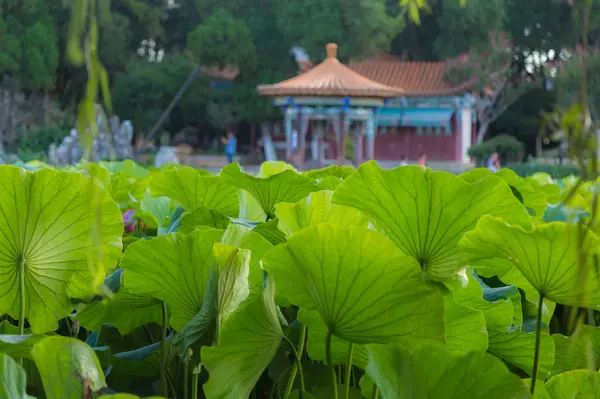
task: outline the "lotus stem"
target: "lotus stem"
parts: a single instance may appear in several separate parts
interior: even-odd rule
[[[379,395],[379,390],[377,386],[375,384],[373,387],[372,395],[372,399],[378,399]]]
[[[162,300],[162,320],[161,339],[162,347],[161,362],[161,366],[160,370],[163,389],[163,395],[168,398],[168,389],[166,373],[167,363],[167,334],[168,312],[166,303]]]
[[[332,384],[333,394],[332,399],[338,399],[338,382],[334,364],[333,363],[331,349],[332,333],[329,329],[326,339],[326,357],[328,365],[329,366],[332,379]]]
[[[18,271],[19,275],[19,290],[20,298],[19,309],[18,332],[19,335],[24,335],[25,319],[25,299],[26,301],[25,294],[25,261],[22,257],[19,262],[19,267]]]
[[[190,359],[189,360],[189,355],[184,361],[184,379],[183,383],[184,385],[183,389],[184,393],[184,399],[188,399],[188,393],[189,395],[188,389],[189,389],[188,385],[189,371],[188,363]]]
[[[348,351],[348,356],[346,365],[345,382],[345,399],[349,399],[350,387],[350,379],[352,367],[353,356],[353,352],[354,344],[350,343]]]
[[[537,377],[539,365],[539,357],[541,337],[541,324],[542,320],[543,300],[544,298],[542,294],[539,297],[537,313],[536,320],[536,326],[535,347],[533,369],[532,375],[531,390],[531,394],[533,395],[535,388]]]
[[[19,267],[18,271],[19,275],[19,309],[18,332],[19,335],[24,335],[25,323],[25,308],[26,304],[25,287],[25,261],[22,257],[19,262]],[[23,363],[23,358],[19,358],[19,363],[22,367]]]
[[[295,365],[300,375],[300,383],[301,391],[303,392],[306,390],[305,387],[304,377],[300,354],[296,349],[294,345],[287,336],[283,336],[284,340],[288,343],[294,355],[295,361]],[[291,391],[295,378],[295,373],[291,373],[294,375],[290,375],[290,380],[288,383],[288,387]],[[289,394],[289,392],[286,392],[285,399]]]
[[[287,398],[289,396],[293,388],[294,383],[296,375],[299,371],[299,365],[302,366],[297,362],[295,362],[290,374],[283,398]],[[297,359],[301,359],[303,355],[305,343],[306,338],[307,330],[306,326],[303,326],[301,330],[300,335],[298,346],[298,351],[297,349],[298,354]],[[303,384],[303,381],[300,382]],[[304,386],[302,389],[304,390]]]
[[[198,388],[199,376],[200,370],[198,370],[198,373],[193,373],[192,384],[192,399],[198,399]]]

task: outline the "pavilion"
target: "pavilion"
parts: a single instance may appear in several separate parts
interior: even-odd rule
[[[308,130],[316,142],[319,165],[323,163],[321,150],[323,139],[327,138],[327,125],[325,121],[330,121],[335,137],[335,145],[330,147],[330,152],[335,152],[339,164],[345,159],[345,141],[348,134],[352,137],[355,151],[355,161],[358,165],[365,159],[398,160],[404,157],[414,161],[423,153],[433,160],[466,163],[470,161],[467,151],[473,141],[475,119],[472,110],[473,100],[468,91],[471,81],[458,86],[451,85],[445,78],[449,62],[406,62],[385,54],[357,63],[351,63],[348,68],[336,59],[337,44],[327,44],[327,57],[322,63],[292,78],[276,84],[258,86],[259,94],[274,97],[274,104],[281,107],[284,112],[284,127],[286,142],[286,160],[302,167],[306,150],[306,139]],[[292,135],[294,122],[298,133],[297,157],[292,154]],[[366,155],[363,150],[365,140]]]
[[[297,155],[295,164],[300,168],[304,167],[306,148],[306,138],[311,120],[320,121],[312,132],[317,144],[318,164],[323,165],[321,146],[326,134],[329,121],[334,133],[338,163],[341,164],[345,158],[345,143],[352,124],[355,129],[352,139],[354,144],[356,163],[360,164],[366,156],[367,160],[374,159],[375,152],[374,145],[377,111],[385,105],[385,101],[402,95],[403,91],[368,79],[339,62],[337,58],[337,44],[330,43],[326,47],[327,57],[322,63],[295,77],[276,84],[258,86],[258,90],[261,95],[274,97],[274,103],[284,110],[284,126],[286,141],[286,160],[291,163],[294,149]],[[293,122],[297,121],[298,148],[292,149]],[[366,137],[366,155],[363,148],[364,137]]]

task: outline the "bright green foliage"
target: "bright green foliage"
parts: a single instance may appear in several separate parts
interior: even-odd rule
[[[489,346],[488,351],[508,363],[518,367],[531,376],[532,371],[535,347],[535,333],[530,333],[524,332],[519,329],[507,333],[498,331],[489,331]],[[540,345],[540,362],[538,376],[545,378],[550,374],[554,360],[554,343],[551,336],[546,333],[542,332]]]
[[[107,399],[141,399],[139,396],[127,394],[116,394],[114,395],[103,395],[102,398]],[[156,396],[153,396],[144,398],[145,399],[166,399],[163,397]]]
[[[358,169],[334,166],[301,174],[283,161],[264,163],[258,176],[245,175],[237,165],[228,166],[219,176],[181,166],[149,171],[128,161],[72,166],[69,172],[50,169],[42,164],[22,166],[36,171],[3,166],[0,187],[0,262],[0,288],[11,294],[10,304],[0,297],[11,317],[0,314],[0,378],[10,378],[9,390],[18,389],[14,397],[80,398],[101,395],[106,384],[116,398],[134,399],[140,396],[186,397],[226,398],[269,397],[341,399],[379,398],[594,398],[600,381],[591,384],[600,363],[599,328],[581,323],[597,324],[598,291],[595,264],[598,224],[594,224],[579,247],[580,224],[592,218],[591,198],[596,182],[584,183],[567,205],[557,202],[576,182],[569,178],[556,182],[540,175],[523,180],[507,170],[494,174],[479,168],[458,176],[417,167],[404,167],[384,172],[371,162]],[[25,303],[37,298],[36,307],[20,312],[18,250],[27,255],[25,287]],[[536,394],[527,392],[538,352]],[[136,229],[124,229],[121,212],[137,221]],[[47,308],[58,303],[60,312],[39,322],[33,315],[52,315]],[[18,327],[20,315],[33,328]],[[31,286],[43,276],[48,285]],[[23,357],[23,370],[13,367]],[[51,243],[74,252],[60,252]],[[128,243],[122,254],[121,241]]]
[[[136,176],[132,170],[120,169],[122,170],[110,170],[111,166],[115,169],[113,165],[106,163],[100,163],[96,164],[86,164],[87,175],[95,177],[101,182],[103,186],[109,193],[115,202],[122,204],[128,204],[132,199],[141,200],[146,191],[147,184],[143,179],[148,176]]]
[[[484,351],[488,349],[488,336],[484,317],[482,313],[475,309],[458,304],[454,299],[452,294],[444,295],[444,318],[445,328],[446,346],[452,353],[464,353],[477,350]]]
[[[466,234],[461,244],[469,253],[469,260],[482,275],[489,276],[496,274],[504,281],[524,289],[530,299],[536,298],[538,294],[558,303],[576,306],[600,306],[600,288],[596,270],[592,266],[592,257],[597,246],[597,238],[590,232],[585,236],[584,249],[585,268],[587,268],[585,281],[580,279],[580,272],[577,262],[577,251],[578,229],[576,225],[554,222],[537,226],[533,231],[527,231],[519,226],[510,226],[501,219],[490,216],[484,216],[479,221],[475,230]]]
[[[10,324],[7,319],[0,323],[0,352],[16,358],[31,358],[31,350],[36,343],[45,338],[45,335],[32,335],[30,329],[24,329],[23,335],[19,335],[19,331],[18,328]]]
[[[576,398],[596,399],[600,398],[600,392],[597,387],[600,386],[600,375],[596,372],[591,373],[586,370],[577,370],[566,372],[551,378],[545,385],[545,393],[533,397],[536,399],[565,399]]]
[[[233,314],[223,327],[216,347],[206,347],[202,349],[202,357],[204,365],[209,373],[209,380],[204,387],[207,396],[211,398],[245,398],[249,395],[259,377],[273,358],[283,338],[283,334],[274,300],[275,290],[273,282],[268,279],[265,290],[249,298],[244,305]]]
[[[600,368],[600,328],[594,327],[587,325],[580,325],[574,333],[569,337],[559,334],[553,334],[554,343],[556,352],[552,372],[554,375],[568,371],[573,370],[589,368],[593,364],[595,369]]]
[[[327,334],[327,327],[317,311],[300,309],[298,316],[298,321],[308,327],[308,336],[307,347],[308,353],[311,359],[321,361],[327,364],[326,355],[326,347],[325,343]],[[350,344],[336,337],[332,337],[331,350],[332,360],[335,365],[346,363]],[[368,354],[365,345],[355,344],[353,347],[353,364],[365,370],[368,361]]]
[[[221,328],[226,321],[248,296],[250,292],[248,284],[249,267],[250,259],[250,251],[246,249],[238,249],[230,245],[217,243],[214,246],[215,265],[218,272],[218,299],[217,308],[219,320],[219,328]]]
[[[332,191],[319,191],[311,194],[307,197],[294,204],[288,203],[280,203],[275,206],[275,213],[279,221],[278,226],[283,233],[289,236],[306,228],[322,223],[328,223],[340,227],[367,227],[368,221],[365,216],[355,209],[345,206],[331,203]]]
[[[512,170],[504,168],[494,174],[506,181],[515,196],[528,210],[532,216],[542,217],[546,209],[548,201],[544,192],[536,190],[524,179],[520,177]],[[489,170],[485,168],[478,168],[459,175],[463,180],[472,183],[491,174]]]
[[[443,304],[440,294],[424,285],[417,262],[405,255],[383,236],[373,231],[362,228],[339,228],[324,223],[307,229],[292,236],[285,245],[279,246],[270,251],[263,260],[263,267],[270,274],[281,291],[297,306],[317,310],[331,333],[344,340],[357,343],[382,342],[400,342],[412,343],[416,340],[443,341],[444,328],[442,318]]]
[[[106,386],[104,375],[99,362],[93,350],[86,344],[76,339],[63,337],[49,337],[36,344],[32,351],[32,355],[43,382],[45,392],[48,399],[79,399],[85,395],[89,395],[93,392],[97,392]]]
[[[151,323],[161,323],[161,304],[159,300],[149,295],[138,295],[127,292],[127,289],[124,288],[110,298],[105,299],[101,301],[92,303],[82,310],[77,313],[77,320],[86,328],[92,331],[98,331],[104,323],[109,323],[117,328],[121,334],[125,335],[131,332],[136,328]]]
[[[485,214],[501,216],[508,222],[527,226],[531,224],[527,211],[513,195],[508,185],[498,177],[491,176],[478,180],[471,184],[452,174],[445,172],[436,172],[416,166],[397,168],[389,171],[383,170],[374,162],[368,162],[360,167],[357,172],[342,183],[335,191],[332,202],[357,208],[373,219],[376,227],[384,231],[402,251],[416,260],[431,278],[441,280],[452,278],[458,269],[466,263],[466,255],[456,245],[464,233],[475,226],[478,219]]]
[[[42,333],[56,329],[56,322],[70,313],[71,306],[69,297],[82,298],[92,295],[99,289],[106,270],[114,267],[121,253],[121,238],[123,227],[120,210],[110,196],[94,182],[74,172],[67,172],[45,169],[32,173],[13,166],[0,166],[0,237],[0,290],[4,293],[0,298],[0,313],[6,313],[18,319],[21,305],[24,316],[28,319],[34,333]]]
[[[202,206],[191,212],[188,212],[182,215],[181,224],[179,231],[184,234],[188,234],[198,228],[205,228],[226,229],[231,220],[216,210],[206,206]]]
[[[443,348],[436,346],[426,346],[410,351],[399,346],[385,346],[372,344],[367,346],[370,357],[366,372],[380,388],[383,397],[403,399],[426,398],[462,398],[485,399],[529,398],[527,389],[517,376],[511,374],[501,361],[488,354],[481,352],[471,352],[462,356],[452,355]]]
[[[221,239],[224,231],[220,230],[209,229],[196,231],[187,236],[176,233],[161,236],[148,240],[142,240],[130,245],[125,252],[121,261],[121,265],[124,269],[123,285],[129,292],[142,296],[149,296],[168,303],[170,314],[170,325],[178,331],[189,322],[200,309],[201,304],[213,259],[213,244]]]
[[[190,167],[183,167],[176,169],[164,170],[156,174],[152,179],[150,183],[150,188],[152,196],[164,196],[169,197],[174,200],[186,210],[191,212],[202,206],[207,206],[213,208],[226,216],[237,217],[239,212],[239,202],[237,190],[226,183],[223,178],[202,175],[200,172]]]
[[[26,394],[26,375],[24,370],[18,363],[5,353],[0,353],[0,398],[15,399],[29,399],[34,398]]]
[[[231,245],[236,248],[245,249],[250,250],[249,271],[249,281],[251,288],[263,283],[263,272],[260,267],[259,262],[263,257],[273,246],[267,239],[255,231],[241,225],[235,224],[230,224],[224,234],[221,240],[222,243]]]
[[[220,177],[224,183],[244,190],[248,192],[257,200],[263,211],[270,218],[274,217],[274,208],[276,204],[283,202],[295,202],[305,197],[312,192],[317,191],[318,187],[309,179],[291,170],[285,170],[280,173],[274,174],[264,178],[252,176],[243,172],[238,164],[231,164],[224,168],[221,173]]]

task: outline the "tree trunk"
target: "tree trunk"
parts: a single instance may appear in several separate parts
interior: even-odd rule
[[[480,122],[476,137],[476,144],[481,144],[484,140],[489,128],[489,124],[488,122],[482,123],[484,122]]]

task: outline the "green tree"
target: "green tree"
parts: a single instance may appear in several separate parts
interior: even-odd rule
[[[8,73],[22,86],[29,89],[47,88],[51,86],[55,80],[59,54],[58,49],[58,37],[52,17],[48,13],[49,9],[45,0],[25,0],[21,2],[7,1],[0,5],[0,48],[0,72]]]
[[[581,103],[581,78],[585,63],[587,63],[587,93],[591,116],[596,122],[600,116],[600,50],[593,50],[587,56],[587,62],[584,63],[584,52],[578,52],[573,54],[572,58],[562,63],[558,70],[554,84],[557,90],[557,99],[559,106],[567,110],[571,105]]]
[[[222,68],[228,66],[238,67],[242,66],[251,68],[256,58],[256,53],[251,33],[244,21],[235,17],[225,9],[218,9],[189,33],[186,47],[194,56],[200,65],[205,66]]]
[[[514,63],[515,48],[504,33],[491,33],[489,35],[489,43],[485,49],[475,49],[468,54],[455,61],[447,73],[447,77],[452,83],[457,85],[468,81],[472,82],[476,113],[479,124],[476,139],[477,144],[483,142],[491,124],[501,116],[508,108],[513,103],[530,88],[529,79],[527,72]]]
[[[441,3],[441,14],[438,19],[439,28],[441,33],[433,43],[433,48],[439,59],[453,58],[462,53],[468,52],[472,49],[480,49],[489,46],[489,31],[497,32],[504,30],[505,14],[505,0],[473,1],[468,1],[462,7],[459,0],[446,0]]]
[[[324,52],[324,47],[329,41],[338,43],[340,50],[339,54],[342,59],[361,58],[372,55],[375,50],[380,49],[389,51],[393,39],[404,27],[403,13],[388,15],[385,0],[351,0],[344,2],[333,0],[281,0],[276,3],[276,18],[278,27],[284,38],[291,46],[300,46],[314,59],[322,59]]]
[[[121,118],[131,120],[137,131],[147,132],[156,121],[158,117],[168,105],[191,72],[198,66],[189,56],[177,52],[165,55],[161,62],[151,62],[146,59],[138,58],[131,60],[124,71],[116,74],[111,93],[114,106]],[[165,125],[165,129],[171,132],[176,132],[187,125],[192,124],[205,117],[204,110],[206,106],[208,86],[206,76],[201,74],[193,83],[182,100],[176,107]]]

